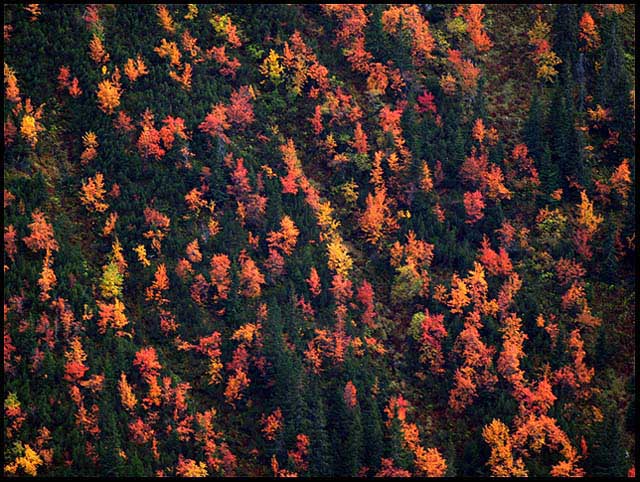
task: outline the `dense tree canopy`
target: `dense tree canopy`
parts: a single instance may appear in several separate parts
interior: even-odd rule
[[[20,476],[623,476],[635,473],[635,6],[606,4],[381,4],[281,5],[4,4],[4,474]]]

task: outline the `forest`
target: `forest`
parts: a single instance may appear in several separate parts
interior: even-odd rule
[[[57,4],[4,4],[4,240],[3,447],[5,476],[416,477],[635,477],[636,438],[635,333],[636,192],[635,173],[635,4]]]

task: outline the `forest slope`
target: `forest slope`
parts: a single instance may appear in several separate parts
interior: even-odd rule
[[[4,473],[8,475],[85,476],[287,476],[519,476],[624,476],[635,472],[635,5],[111,5],[10,4],[4,6]]]

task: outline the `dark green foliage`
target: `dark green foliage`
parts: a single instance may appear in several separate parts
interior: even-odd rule
[[[572,94],[572,83],[568,74],[563,70],[561,81],[556,87],[549,107],[548,128],[550,138],[551,156],[551,161],[557,168],[561,177],[561,186],[565,188],[570,187],[568,177],[579,183],[584,185],[584,168],[580,146],[575,126],[576,117]]]

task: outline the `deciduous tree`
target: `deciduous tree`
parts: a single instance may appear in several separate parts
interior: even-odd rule
[[[229,272],[231,265],[230,260],[226,254],[216,254],[212,256],[210,264],[211,268],[210,273],[212,285],[216,287],[217,293],[214,297],[214,299],[227,299],[231,284],[231,281],[229,277]]]
[[[88,178],[86,182],[82,180],[81,197],[80,195],[81,201],[90,211],[105,212],[110,206],[103,200],[106,193],[104,186],[104,178],[102,173],[98,172],[93,178]]]
[[[120,105],[120,98],[122,90],[119,84],[108,79],[105,79],[98,84],[97,99],[98,97],[98,107],[104,112],[108,114],[113,114],[114,110]]]
[[[241,294],[248,298],[255,298],[261,296],[261,285],[265,284],[265,280],[264,277],[253,260],[248,256],[245,250],[243,250],[239,257],[241,268],[239,275],[240,279]]]
[[[134,394],[132,389],[127,380],[125,373],[121,373],[120,379],[118,383],[118,389],[122,405],[130,412],[134,411],[137,405],[137,399]]]
[[[485,205],[482,193],[479,191],[475,191],[471,192],[464,192],[464,205],[467,216],[466,223],[473,224],[475,223],[484,217],[484,211]]]
[[[310,274],[306,281],[308,283],[310,291],[313,296],[318,296],[321,292],[321,283],[320,278],[315,267],[311,267]]]
[[[354,409],[357,403],[357,392],[356,388],[351,381],[348,381],[346,385],[345,385],[343,397],[346,405],[349,409]]]
[[[45,250],[56,251],[58,250],[58,244],[54,238],[53,226],[48,222],[44,214],[37,210],[32,213],[33,222],[28,225],[31,234],[23,239],[24,242],[29,249],[33,251]]]
[[[492,475],[498,477],[526,477],[528,473],[521,458],[514,459],[513,450],[510,433],[506,425],[499,420],[493,418],[492,422],[483,428],[482,435],[485,441],[491,448],[491,455],[487,464],[490,467]]]

